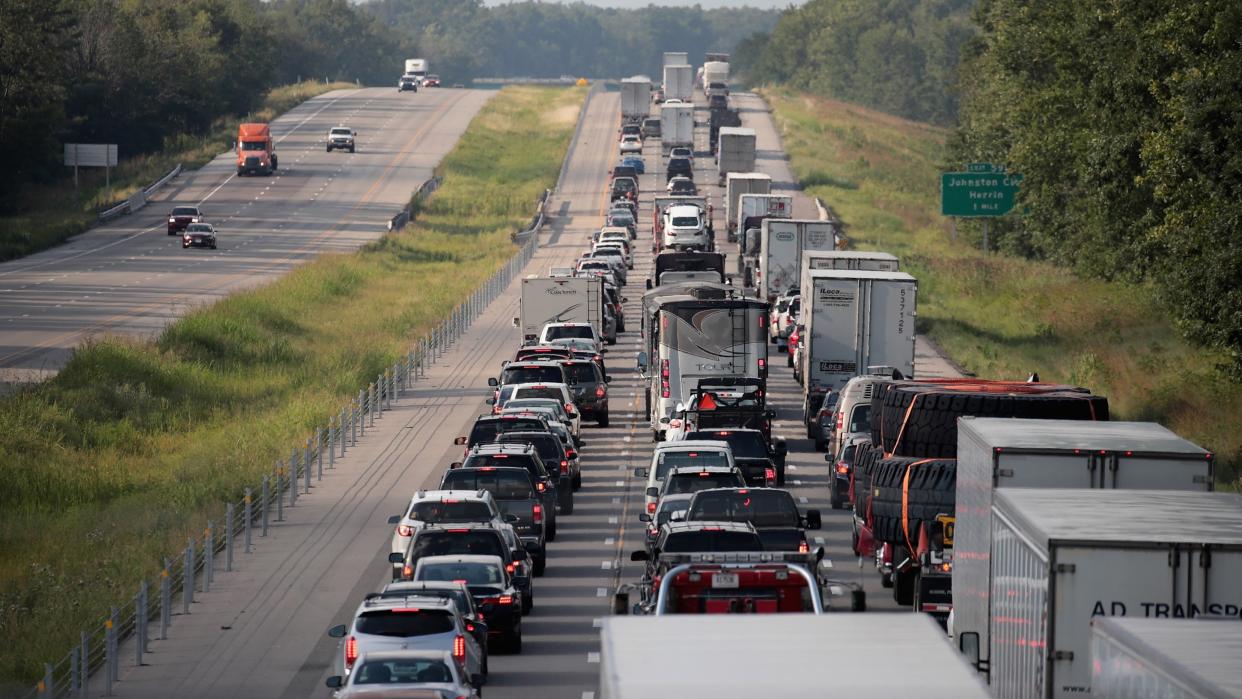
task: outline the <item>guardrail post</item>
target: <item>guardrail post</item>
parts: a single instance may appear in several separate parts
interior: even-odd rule
[[[38,685],[37,689],[39,697],[54,697],[55,693],[53,671],[53,666],[49,663],[45,663],[45,671],[43,680]]]
[[[278,462],[276,473],[276,477],[275,484],[276,488],[275,495],[275,500],[277,507],[277,522],[283,521],[283,493],[284,471],[283,462]]]
[[[111,615],[105,621],[105,652],[104,656],[105,674],[105,696],[111,696],[113,684],[116,680],[114,660],[115,648],[116,620],[118,613],[116,608],[112,607]]]
[[[308,438],[306,444],[303,457],[304,485],[306,494],[310,494],[312,471],[312,441]]]
[[[337,425],[336,438],[340,447],[341,457],[345,456],[347,445],[347,439],[345,438],[346,420],[346,412],[345,408],[341,408],[337,420]]]
[[[356,445],[359,434],[365,435],[365,426],[361,419],[365,414],[366,389],[360,389],[358,397],[355,421],[357,424],[357,430],[355,436],[354,444]]]
[[[299,474],[298,453],[298,449],[294,448],[291,452],[291,456],[289,462],[289,476],[288,480],[289,490],[289,507],[295,507],[298,494],[298,478]]]
[[[268,536],[269,518],[270,484],[268,475],[264,475],[261,485],[260,514],[261,524],[261,531],[260,536],[264,537]]]
[[[323,463],[324,449],[324,429],[316,426],[315,437],[315,450],[317,466],[317,480],[322,480],[324,467]]]
[[[169,558],[164,558],[164,566],[161,572],[161,600],[160,621],[161,625],[160,636],[161,641],[167,639],[171,620],[171,564]]]
[[[187,538],[187,546],[185,550],[185,554],[183,580],[183,614],[190,614],[190,606],[193,601],[195,582],[195,578],[194,541],[192,537]]]
[[[375,417],[377,406],[377,387],[375,381],[368,386],[368,408],[367,412],[368,422],[368,427],[374,427],[375,423]]]
[[[243,511],[244,523],[243,533],[244,537],[244,552],[248,554],[252,552],[252,528],[253,516],[252,493],[251,488],[246,488],[244,496],[244,513]]]
[[[84,631],[80,631],[79,678],[80,676],[79,693],[79,698],[85,699],[89,682],[89,671],[90,667],[89,650],[89,635]]]
[[[377,410],[381,418],[385,409],[384,385],[384,376],[382,373],[377,375],[376,381],[372,383],[373,389],[373,410]],[[374,415],[372,415],[372,424],[374,424]]]
[[[204,546],[203,550],[204,564],[203,593],[209,592],[211,582],[213,581],[214,565],[214,546],[215,542],[213,522],[209,520],[204,533]]]
[[[225,548],[225,572],[232,572],[233,560],[234,524],[234,507],[233,503],[228,503],[226,507]]]
[[[143,665],[143,654],[145,650],[145,638],[147,618],[147,584],[144,579],[140,585],[140,589],[136,598],[135,621],[135,663],[138,667]]]
[[[68,689],[74,694],[80,694],[79,665],[79,647],[75,646],[70,650],[69,661],[69,666]]]

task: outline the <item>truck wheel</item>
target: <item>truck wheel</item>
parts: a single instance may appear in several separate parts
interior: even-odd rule
[[[329,145],[328,147],[327,145],[325,151],[330,153],[332,151],[332,147]]]
[[[881,574],[881,586],[884,588],[889,589],[893,588],[893,583],[892,578],[890,574]]]
[[[355,153],[355,146],[350,146],[349,150],[350,154]]]
[[[788,367],[793,367],[794,365],[792,354],[792,352],[786,351],[786,355],[787,359],[786,362]]]
[[[543,577],[546,567],[546,553],[542,553],[533,559],[533,568],[532,572],[535,577]]]
[[[581,472],[580,470],[574,474],[573,479],[573,486],[574,490],[579,490],[582,485],[582,479]]]
[[[599,427],[605,428],[609,426],[609,416],[608,412],[604,412],[599,415],[597,422]]]
[[[916,574],[914,571],[900,572],[894,571],[892,587],[894,602],[900,605],[909,606],[913,604],[914,590],[914,585],[916,581]]]
[[[572,494],[572,486],[571,488],[569,496],[563,499],[560,509],[561,514],[568,515],[572,515],[574,510],[574,502]]]
[[[785,485],[786,479],[785,474],[786,470],[784,465],[779,465],[776,470],[777,472],[777,485],[781,486]]]

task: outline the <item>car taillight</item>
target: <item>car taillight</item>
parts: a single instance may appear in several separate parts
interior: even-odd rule
[[[844,462],[838,462],[836,465],[836,472],[839,474],[848,474],[848,465]]]
[[[403,578],[407,580],[412,579],[413,571],[413,567],[407,564],[403,568]]]
[[[836,415],[836,419],[835,430],[840,431],[843,426],[843,412],[838,412]]]
[[[543,510],[542,505],[538,504],[534,504],[532,513],[533,517],[533,521],[537,524],[542,523],[543,517]]]
[[[661,377],[665,379],[670,379],[670,373],[669,360],[664,358],[661,362]]]
[[[605,397],[606,393],[605,388],[600,384],[595,390],[595,394],[597,398],[601,398]]]
[[[654,501],[646,504],[648,514],[654,514],[656,510],[657,505]]]
[[[460,663],[464,663],[465,657],[465,641],[464,636],[459,634],[455,638],[453,644],[453,658]]]
[[[765,479],[769,482],[775,481],[776,477],[775,469],[769,467],[765,469]]]
[[[569,464],[567,460],[561,460],[560,465],[560,470],[562,474],[567,474],[569,470]]]
[[[413,533],[413,527],[409,525],[405,524],[399,524],[397,528],[397,532],[399,536],[404,537],[410,537]]]
[[[670,398],[670,385],[669,381],[665,380],[662,383],[661,398]]]
[[[799,543],[798,553],[809,553],[809,548],[808,543],[804,540]]]
[[[506,571],[511,574],[515,573],[517,569],[517,563],[511,563],[506,565]]]
[[[345,646],[345,664],[347,668],[352,668],[358,657],[357,640],[355,636],[352,635],[348,637]]]
[[[766,359],[760,358],[758,361],[758,373],[761,378],[766,377],[767,370],[767,366]]]
[[[506,594],[500,596],[497,601],[499,605],[512,605],[513,601],[513,596]]]
[[[537,484],[536,482],[536,487],[537,491],[541,493],[546,491],[546,484],[542,482],[538,482]]]
[[[576,451],[571,448],[570,448],[566,450],[566,454],[568,458],[574,458],[577,456]]]

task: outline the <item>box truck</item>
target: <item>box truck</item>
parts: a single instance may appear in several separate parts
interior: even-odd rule
[[[729,69],[729,63],[724,61],[709,61],[703,63],[702,88],[707,97],[715,94],[728,95]]]
[[[724,614],[714,615],[617,616],[604,618],[600,632],[599,699],[679,699],[708,696],[718,699],[789,696],[829,696],[829,688],[840,688],[840,695],[860,699],[874,699],[907,696],[923,699],[987,699],[986,688],[969,672],[933,621],[915,615],[881,614],[857,615],[827,614]]]
[[[874,251],[820,250],[805,250],[801,266],[803,270],[828,269],[847,269],[877,271],[900,271],[898,258],[890,253]]]
[[[802,319],[805,327],[803,355],[804,398],[813,392],[839,391],[850,378],[868,373],[868,367],[883,366],[898,370],[905,376],[913,376],[917,281],[905,272],[877,272],[853,270],[813,270],[802,281]]]
[[[768,218],[791,218],[793,210],[793,197],[788,195],[762,194],[741,194],[738,198],[738,205],[734,214],[736,221],[735,225],[739,247],[739,252],[737,257],[738,273],[742,278],[743,286],[748,288],[753,285],[753,278],[759,253],[759,235],[762,221]]]
[[[1023,488],[997,488],[990,511],[992,537],[990,589],[991,621],[988,668],[993,695],[999,699],[1076,697],[1091,691],[1090,622],[1097,617],[1191,618],[1206,614],[1229,617],[1235,625],[1242,621],[1242,495],[1227,493],[1169,492],[1135,490]],[[957,635],[959,644],[971,659],[979,637],[972,632]]]
[[[661,121],[661,139],[662,149],[666,154],[673,146],[694,146],[694,131],[693,106],[689,104],[663,104],[660,109]]]
[[[1095,617],[1091,624],[1091,660],[1093,667],[1091,694],[1100,697],[1130,697],[1176,699],[1221,699],[1242,697],[1242,626],[1231,620],[1214,618],[1189,619],[1154,619],[1123,617]]]
[[[800,288],[801,261],[804,255],[816,251],[831,251],[835,249],[837,233],[836,224],[830,221],[818,220],[769,218],[762,221],[760,228],[758,264],[755,276],[757,295],[772,302],[778,296]]]
[[[644,117],[649,113],[652,87],[650,79],[636,76],[621,80],[621,106],[623,118],[632,119]]]
[[[728,173],[742,173],[754,171],[756,156],[756,134],[753,129],[741,127],[721,127],[718,132],[717,145],[715,152],[718,176],[720,184],[724,184]]]
[[[693,92],[693,68],[688,65],[666,65],[663,69],[664,100],[678,99],[688,103],[692,100]]]
[[[663,52],[662,67],[666,67],[672,65],[689,65],[689,58],[687,52]]]
[[[522,280],[520,303],[520,317],[514,319],[516,327],[521,328],[524,341],[530,342],[536,339],[545,324],[564,322],[590,322],[603,334],[603,305],[606,298],[603,291],[603,279],[599,277],[530,277]]]
[[[727,237],[730,242],[737,241],[737,208],[739,204],[739,197],[743,194],[770,194],[771,178],[768,174],[753,172],[730,173],[725,176],[725,188],[724,214],[727,226]]]
[[[420,58],[405,59],[405,75],[412,75],[420,79],[424,78],[428,72],[428,60]]]
[[[958,422],[958,462],[954,500],[959,514],[954,525],[952,585],[954,635],[976,634],[986,667],[990,627],[989,581],[992,564],[991,522],[981,514],[990,511],[995,488],[1080,488],[1206,491],[1213,489],[1214,455],[1156,423],[962,417]]]

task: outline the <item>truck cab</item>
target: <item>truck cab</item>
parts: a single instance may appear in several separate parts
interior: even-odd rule
[[[269,124],[263,123],[244,123],[239,125],[239,130],[235,148],[237,159],[236,163],[238,176],[249,174],[261,174],[267,176],[275,172],[278,166],[275,143],[271,135]]]

